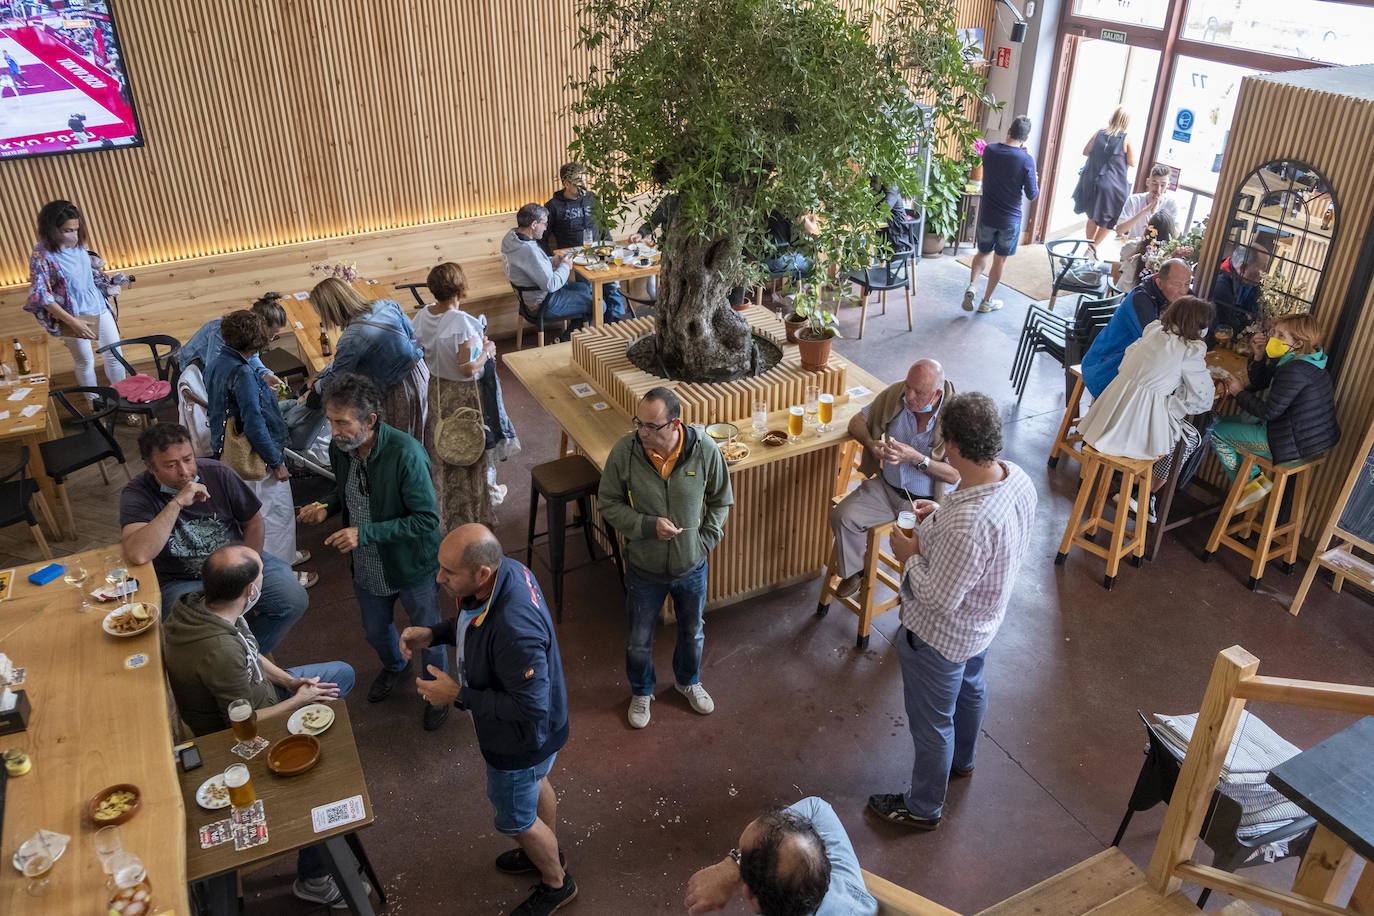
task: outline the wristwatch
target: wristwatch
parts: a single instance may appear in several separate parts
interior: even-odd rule
[[[728,854],[728,858],[739,868],[741,861],[741,850],[737,847],[731,849]]]
[[[920,462],[915,465],[916,469],[923,471],[927,469],[931,462],[930,456],[924,456]]]

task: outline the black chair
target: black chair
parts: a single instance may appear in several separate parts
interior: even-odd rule
[[[5,528],[22,521],[27,524],[34,540],[44,558],[51,561],[52,553],[32,511],[31,501],[37,499],[45,515],[49,514],[35,480],[28,476],[28,465],[30,454],[28,446],[20,446],[16,464],[0,472],[0,528]]]
[[[1065,239],[1046,243],[1046,249],[1049,259],[1052,281],[1051,295],[1048,302],[1049,311],[1053,311],[1058,295],[1062,292],[1083,293],[1099,296],[1105,295],[1110,283],[1110,275],[1106,271],[1095,285],[1083,283],[1076,272],[1081,268],[1090,267],[1099,263],[1093,243],[1085,239]]]
[[[39,447],[47,474],[54,480],[69,530],[75,530],[72,508],[64,486],[65,480],[75,472],[93,465],[98,466],[105,484],[110,482],[103,465],[104,459],[115,458],[128,480],[130,475],[123,451],[114,433],[114,414],[120,409],[118,392],[108,387],[72,386],[51,391],[50,398],[63,409],[56,416],[75,427],[76,431],[57,439],[42,442]],[[87,395],[95,395],[94,401]]]
[[[846,279],[851,283],[860,287],[862,298],[862,310],[858,337],[862,340],[868,309],[868,299],[873,292],[878,291],[882,314],[886,314],[887,291],[902,289],[904,293],[909,332],[913,329],[913,321],[911,296],[914,272],[913,265],[915,253],[914,249],[899,249],[892,252],[883,262],[850,274]]]
[[[511,285],[517,296],[517,350],[522,349],[525,323],[535,326],[537,343],[541,348],[544,344],[545,326],[545,318],[541,307],[542,303],[538,303],[532,306],[527,303],[525,297],[526,293],[536,293],[541,291],[538,287],[522,286],[515,284],[512,280]],[[551,319],[561,326],[558,334],[566,333],[569,323],[569,319]]]
[[[1034,357],[1037,353],[1047,353],[1066,369],[1079,363],[1097,335],[1109,322],[1124,298],[1121,292],[1104,297],[1080,296],[1072,319],[1051,312],[1043,306],[1035,304],[1029,307],[1018,344],[1010,376],[1019,403],[1026,387]]]
[[[176,403],[176,376],[178,372],[176,357],[181,345],[177,339],[168,335],[151,335],[142,337],[121,340],[96,350],[107,359],[114,358],[131,376],[139,372],[123,352],[127,348],[147,347],[158,379],[169,382],[171,389],[167,395],[154,401],[137,403],[129,401],[116,394],[118,409],[121,413],[132,414],[146,418],[148,422],[155,422],[160,408],[166,403]]]
[[[425,302],[420,293],[421,289],[428,291],[428,287],[426,283],[420,282],[413,283],[395,284],[394,288],[397,290],[407,290],[411,293],[415,300],[417,309],[426,307],[429,303]]]
[[[600,472],[585,456],[574,454],[536,465],[531,472],[530,514],[527,541],[526,566],[532,565],[534,539],[547,535],[550,565],[554,580],[554,604],[557,623],[562,620],[565,537],[568,527],[583,527],[588,553],[592,561],[597,560],[592,527],[598,527],[611,546],[612,556],[623,581],[624,571],[617,534],[611,529],[597,524],[591,514],[589,501],[599,488]],[[540,496],[545,499],[548,523],[547,532],[535,532]],[[579,518],[570,525],[567,521],[567,506],[571,501],[577,503]]]
[[[1214,792],[1203,822],[1202,840],[1213,852],[1213,867],[1229,872],[1245,867],[1292,856],[1304,856],[1317,821],[1310,817],[1301,817],[1259,836],[1242,838],[1237,835],[1243,810],[1241,804],[1227,793],[1224,781]],[[1147,810],[1162,802],[1169,804],[1181,769],[1182,761],[1176,757],[1156,728],[1142,712],[1136,711],[1146,729],[1148,738],[1144,762],[1129,800],[1125,814],[1110,846],[1118,846],[1135,812]],[[1286,840],[1286,850],[1280,854],[1280,848],[1271,849],[1272,858],[1265,858],[1263,847]],[[1205,904],[1210,894],[1210,888],[1204,888],[1197,902],[1199,909]]]

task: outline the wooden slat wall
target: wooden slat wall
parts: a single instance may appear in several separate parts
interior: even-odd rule
[[[1360,252],[1371,242],[1366,233],[1374,216],[1374,172],[1369,169],[1368,138],[1374,135],[1374,65],[1334,69],[1329,72],[1329,90],[1290,85],[1280,79],[1250,78],[1243,80],[1209,226],[1225,226],[1234,193],[1254,170],[1273,160],[1288,158],[1303,161],[1320,171],[1333,186],[1338,207],[1336,236],[1313,311],[1329,341],[1346,297]],[[1374,293],[1370,291],[1353,332],[1336,385],[1336,401],[1343,439],[1318,471],[1303,534],[1316,538],[1354,461],[1361,438],[1374,420],[1374,374],[1368,370],[1374,350]],[[1204,242],[1198,288],[1208,290],[1220,250],[1221,232],[1212,232]]]

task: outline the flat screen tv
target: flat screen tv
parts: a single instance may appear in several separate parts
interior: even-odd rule
[[[0,158],[16,158],[137,146],[143,143],[111,0],[0,0],[0,139]]]

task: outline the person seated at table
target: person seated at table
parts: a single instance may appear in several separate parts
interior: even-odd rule
[[[769,214],[767,224],[767,235],[770,242],[769,254],[764,260],[765,265],[773,275],[787,275],[797,279],[810,272],[813,260],[797,248],[794,221],[775,211]],[[818,219],[814,214],[808,213],[803,215],[796,221],[804,235],[814,239],[820,232]]]
[[[556,249],[580,248],[586,240],[585,232],[591,231],[593,240],[599,241],[603,238],[602,230],[594,217],[595,195],[587,189],[585,168],[581,163],[571,162],[562,165],[559,170],[560,187],[544,205],[549,215],[548,229],[540,241],[540,247],[551,256]]]
[[[1266,391],[1251,392],[1233,375],[1226,378],[1226,389],[1246,415],[1223,418],[1214,427],[1211,445],[1229,479],[1233,481],[1240,468],[1242,450],[1277,464],[1322,455],[1340,440],[1331,376],[1326,370],[1328,359],[1322,347],[1320,327],[1309,314],[1285,316],[1274,321],[1266,346],[1267,354],[1278,362]],[[1247,508],[1265,498],[1273,484],[1254,467],[1237,508]]]
[[[1141,337],[1126,349],[1116,376],[1093,402],[1078,427],[1084,442],[1103,454],[1139,460],[1154,459],[1152,494],[1166,483],[1170,474],[1175,446],[1182,439],[1183,447],[1179,467],[1183,467],[1200,444],[1201,434],[1186,418],[1207,411],[1213,403],[1216,389],[1207,366],[1205,337],[1216,314],[1211,302],[1185,295],[1169,305],[1159,320],[1146,325]],[[1155,521],[1154,495],[1150,496],[1149,519]]]
[[[1143,235],[1146,225],[1157,216],[1164,215],[1176,226],[1179,221],[1178,202],[1175,196],[1169,193],[1171,170],[1167,165],[1158,162],[1150,168],[1145,184],[1146,190],[1129,196],[1123,205],[1115,227],[1116,235],[1120,238],[1135,238]]]
[[[1157,320],[1171,303],[1189,292],[1192,280],[1191,267],[1182,259],[1170,259],[1160,266],[1159,271],[1140,282],[1123,300],[1106,326],[1100,331],[1082,360],[1082,376],[1085,387],[1095,397],[1099,396],[1116,375],[1125,350],[1140,337],[1145,327]]]
[[[204,562],[217,549],[237,542],[262,552],[266,530],[259,500],[231,468],[215,460],[195,457],[189,431],[179,424],[159,423],[140,434],[138,445],[146,470],[127,483],[121,492],[119,516],[123,554],[131,565],[152,564],[157,575],[164,618],[181,595],[203,590],[201,579]],[[263,556],[264,576],[261,598],[248,622],[263,652],[270,653],[306,610],[309,598],[289,564],[270,554]]]
[[[939,416],[944,402],[955,393],[953,384],[946,379],[940,362],[923,358],[912,365],[904,381],[890,385],[849,421],[848,433],[863,449],[860,470],[867,478],[831,511],[830,522],[835,539],[837,574],[842,578],[835,592],[841,598],[852,596],[860,586],[865,557],[867,531],[874,526],[894,521],[900,511],[909,511],[914,499],[941,499],[946,488],[959,482],[959,475],[946,461]]]
[[[526,288],[523,299],[527,307],[542,314],[546,320],[570,321],[570,329],[576,329],[592,318],[593,288],[587,280],[571,277],[571,256],[566,254],[549,255],[538,244],[548,229],[549,217],[547,208],[530,202],[521,207],[516,215],[516,226],[507,233],[500,244],[505,276],[514,286]],[[621,320],[626,314],[624,297],[618,289],[608,284],[603,286],[604,318],[607,323]]]
[[[1176,221],[1167,213],[1161,212],[1152,216],[1142,235],[1136,238],[1131,238],[1122,244],[1119,256],[1120,273],[1115,283],[1119,289],[1134,289],[1138,284],[1142,275],[1146,270],[1146,257],[1152,244],[1156,242],[1163,243],[1175,237],[1177,230]],[[1100,268],[1107,271],[1111,265],[1103,263]]]
[[[1272,248],[1263,241],[1258,239],[1248,245],[1237,245],[1229,257],[1222,261],[1213,280],[1210,298],[1217,307],[1219,323],[1228,325],[1239,331],[1259,317],[1260,283],[1272,261]]]
[[[389,299],[365,300],[351,285],[331,276],[315,286],[309,296],[320,315],[323,328],[342,328],[332,360],[312,381],[313,390],[322,395],[335,375],[359,373],[368,377],[381,391],[386,414],[392,426],[423,442],[427,415],[429,371],[410,324],[399,304]]]
[[[191,365],[198,365],[203,373],[210,359],[218,353],[223,341],[221,329],[224,317],[217,317],[203,324],[178,350],[175,358],[182,370]],[[282,298],[280,293],[270,292],[253,303],[249,310],[263,322],[270,342],[275,341],[287,326],[288,321],[284,308],[278,303]],[[280,387],[282,381],[264,365],[259,355],[255,354],[250,363],[257,374],[274,388]]]
[[[262,596],[264,566],[257,552],[244,545],[229,545],[212,552],[203,565],[203,590],[181,595],[174,605],[163,629],[165,669],[180,716],[198,738],[230,727],[229,705],[240,698],[250,701],[259,722],[286,715],[315,702],[345,699],[356,681],[353,669],[341,660],[282,669],[263,654],[244,617]],[[331,906],[343,899],[330,874],[322,845],[301,848],[292,892],[300,899]]]
[[[756,914],[815,914],[819,916],[873,916],[878,913],[878,902],[867,890],[853,845],[831,805],[818,797],[807,797],[785,808],[772,809],[747,825],[740,836],[737,848],[719,862],[696,872],[689,879],[685,903],[690,916],[724,910],[737,892]]]

